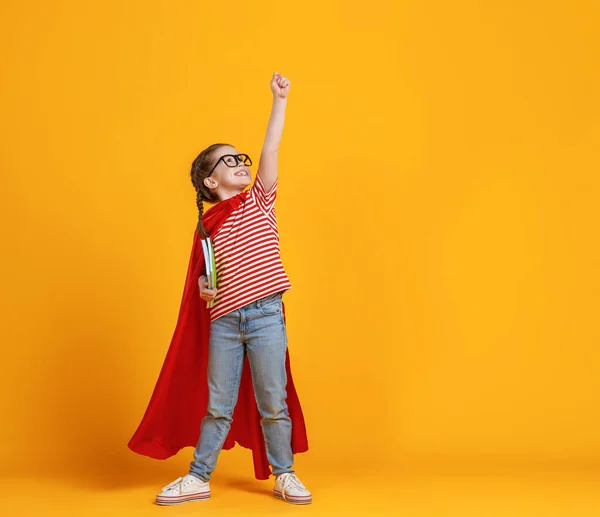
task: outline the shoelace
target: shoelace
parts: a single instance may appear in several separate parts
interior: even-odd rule
[[[306,491],[305,487],[295,474],[289,473],[285,473],[279,476],[282,481],[282,496],[286,501],[286,493],[289,488],[298,488]]]
[[[180,477],[175,480],[162,488],[162,491],[164,491],[168,489],[173,488],[180,483],[182,483],[183,479],[183,477]]]
[[[173,487],[183,479],[184,478],[180,477],[175,480],[162,488],[162,491],[164,491],[168,489]]]

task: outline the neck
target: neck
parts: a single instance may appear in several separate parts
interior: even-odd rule
[[[219,189],[216,194],[219,200],[220,201],[224,201],[233,197],[243,192],[244,189],[234,188],[230,189]]]

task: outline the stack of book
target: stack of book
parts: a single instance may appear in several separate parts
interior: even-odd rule
[[[206,275],[209,289],[214,289],[217,283],[216,268],[215,260],[214,251],[211,241],[209,237],[202,240],[202,244],[206,270]],[[207,302],[207,308],[211,308],[214,304],[214,300]]]

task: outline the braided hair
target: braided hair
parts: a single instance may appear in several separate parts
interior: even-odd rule
[[[201,152],[192,163],[191,172],[191,180],[196,192],[196,202],[199,214],[198,219],[198,233],[203,238],[209,237],[209,234],[204,226],[203,221],[204,210],[203,201],[212,202],[217,202],[219,198],[204,184],[204,180],[208,175],[210,170],[214,164],[212,158],[213,153],[219,148],[230,144],[217,143],[210,146]]]

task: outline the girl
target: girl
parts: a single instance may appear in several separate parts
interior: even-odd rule
[[[294,504],[312,503],[312,496],[293,471],[293,454],[308,449],[303,417],[291,375],[282,294],[292,287],[281,262],[274,204],[278,182],[278,153],[290,83],[288,79],[275,72],[270,84],[273,95],[273,104],[256,179],[251,188],[250,157],[227,144],[215,144],[202,151],[192,164],[191,179],[196,190],[199,216],[177,328],[147,411],[128,447],[136,452],[161,459],[171,456],[183,446],[196,444],[189,472],[165,486],[156,497],[157,504],[168,505],[210,498],[209,481],[221,450],[238,443],[253,450],[256,478],[266,479],[269,472],[267,461],[276,477],[273,495]],[[214,248],[218,286],[208,289],[200,240],[210,238]],[[198,404],[207,409],[198,427]],[[202,201],[217,203],[205,215]]]

